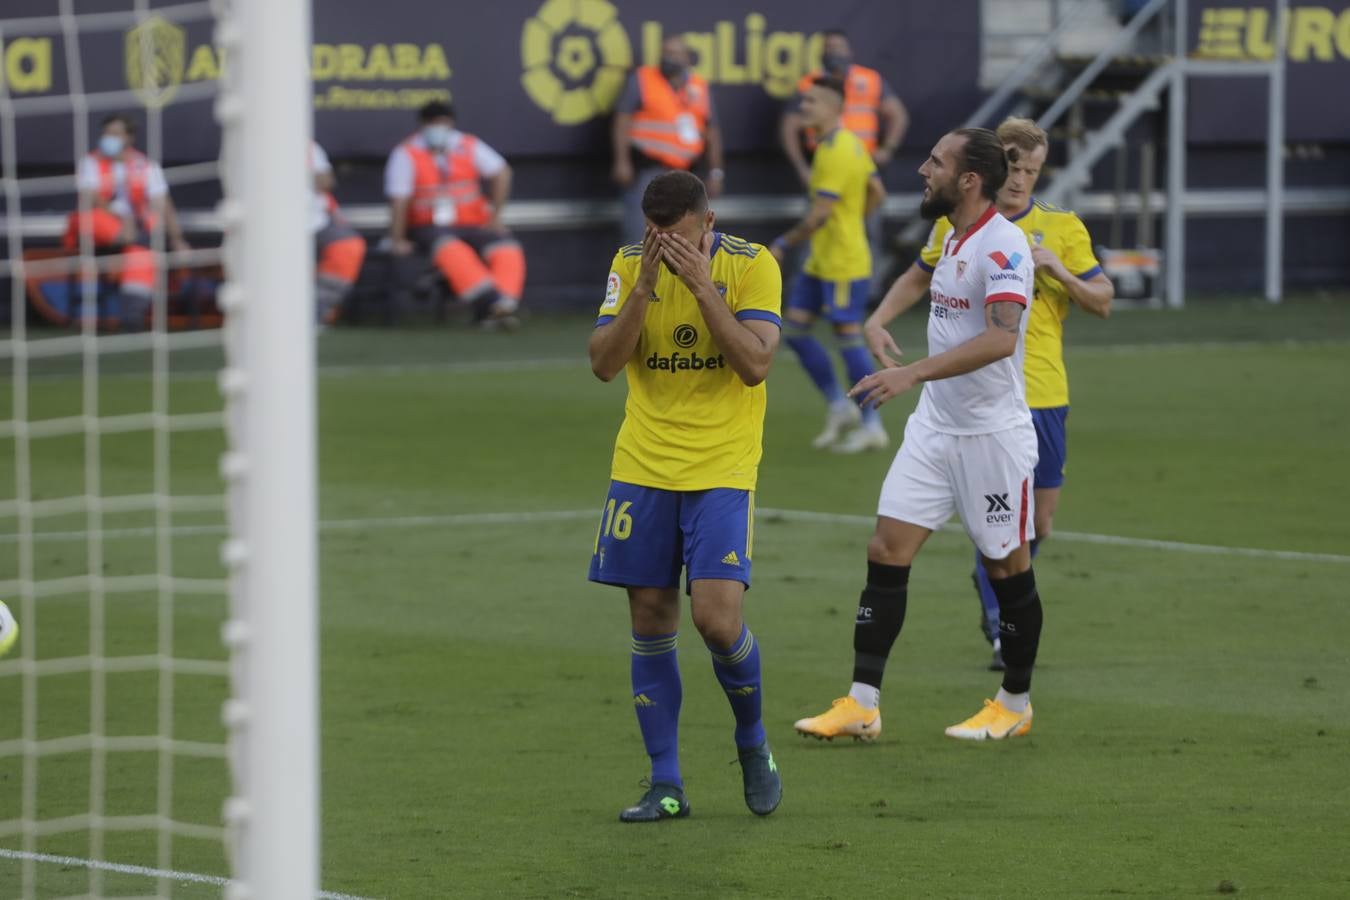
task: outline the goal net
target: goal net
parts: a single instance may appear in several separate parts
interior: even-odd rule
[[[0,596],[20,623],[20,642],[0,663],[0,897],[214,896],[268,898],[317,896],[317,698],[312,250],[309,244],[309,4],[248,0],[172,3],[143,0],[9,0],[0,7],[0,545]],[[219,64],[218,77],[184,78],[191,50],[205,46]]]

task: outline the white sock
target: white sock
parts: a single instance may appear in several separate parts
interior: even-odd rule
[[[859,682],[853,682],[848,695],[855,700],[858,704],[866,709],[875,709],[879,707],[880,688]]]
[[[855,405],[853,400],[844,397],[833,401],[829,404],[829,411],[835,415],[841,415],[848,414]]]
[[[996,701],[1009,710],[1017,713],[1021,713],[1026,711],[1030,704],[1029,693],[1025,693],[1011,694],[1000,688],[996,696]]]

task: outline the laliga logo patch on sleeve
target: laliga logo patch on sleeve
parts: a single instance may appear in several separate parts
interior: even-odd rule
[[[609,275],[607,283],[605,298],[602,308],[609,309],[617,307],[621,288],[621,279],[618,273],[612,271]]]

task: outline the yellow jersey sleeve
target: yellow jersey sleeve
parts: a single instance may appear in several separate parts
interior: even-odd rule
[[[760,246],[758,254],[749,260],[743,271],[732,296],[728,298],[731,310],[738,321],[756,320],[769,321],[781,326],[782,277],[779,265],[770,253]]]
[[[595,326],[604,325],[617,316],[637,279],[641,258],[642,244],[622,246],[614,256],[607,280],[604,298],[599,308],[599,316]]]
[[[931,274],[935,269],[942,256],[944,244],[952,229],[950,222],[946,217],[940,217],[934,224],[927,241],[915,263],[924,271]]]
[[[1090,236],[1083,222],[1075,215],[1070,213],[1059,217],[1057,224],[1061,230],[1060,245],[1064,254],[1061,260],[1070,273],[1081,279],[1089,279],[1101,273],[1101,266],[1093,251]]]

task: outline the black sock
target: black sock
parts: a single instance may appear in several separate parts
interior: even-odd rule
[[[869,561],[867,584],[861,595],[855,626],[854,640],[855,658],[853,680],[879,689],[890,650],[902,628],[907,608],[907,586],[910,570],[910,566],[895,566]]]
[[[999,602],[1000,613],[999,632],[1005,669],[1002,687],[1008,694],[1028,693],[1035,662],[1043,620],[1042,604],[1036,587],[1033,569],[1026,572],[1003,579],[991,579],[991,585]]]

